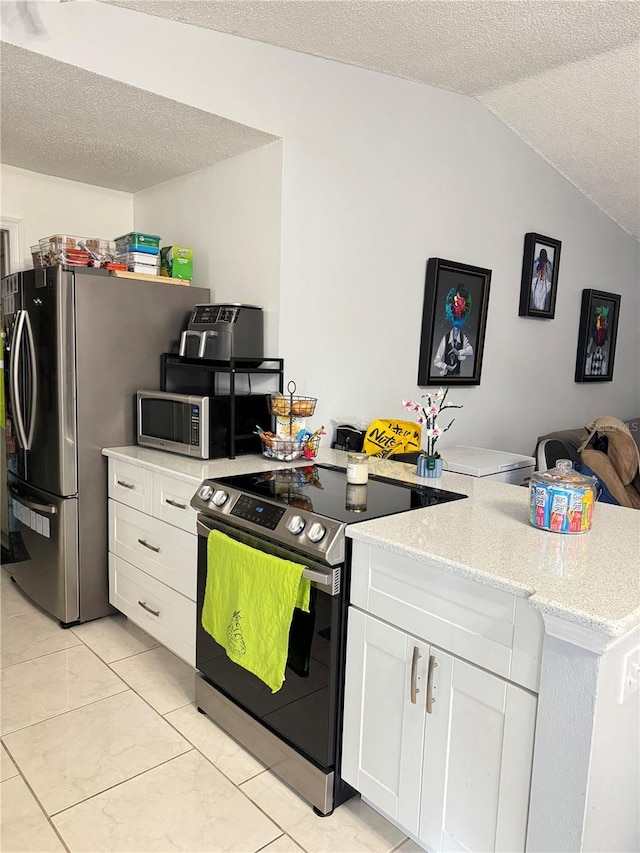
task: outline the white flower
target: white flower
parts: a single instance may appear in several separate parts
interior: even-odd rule
[[[443,429],[437,425],[437,418],[444,409],[454,408],[459,409],[463,407],[453,403],[447,399],[448,390],[441,387],[436,391],[428,392],[421,397],[426,403],[421,404],[413,400],[402,400],[403,407],[412,413],[417,415],[416,421],[420,426],[424,426],[423,433],[426,440],[426,454],[435,455],[435,446],[438,439],[453,425],[455,418]]]

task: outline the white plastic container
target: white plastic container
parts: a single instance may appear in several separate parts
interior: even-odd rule
[[[145,264],[128,264],[128,270],[134,273],[150,275],[159,277],[159,267]]]
[[[148,266],[159,267],[159,263],[160,255],[155,256],[150,254],[138,252],[117,252],[117,256],[118,262],[128,264],[142,264]]]
[[[453,446],[441,449],[445,471],[519,485],[527,483],[535,468],[535,458],[514,453],[470,446]]]

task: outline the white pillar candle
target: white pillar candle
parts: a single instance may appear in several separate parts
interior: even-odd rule
[[[347,457],[347,482],[354,484],[365,484],[368,480],[368,456],[364,453],[349,453]]]

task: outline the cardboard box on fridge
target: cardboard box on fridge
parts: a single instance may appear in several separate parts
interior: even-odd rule
[[[167,246],[160,249],[160,272],[161,276],[177,278],[184,280],[192,280],[193,274],[193,249],[180,246]]]

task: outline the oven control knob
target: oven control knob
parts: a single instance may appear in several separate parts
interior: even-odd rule
[[[325,535],[326,534],[326,530],[324,526],[318,522],[314,522],[311,526],[307,534],[307,538],[314,543],[320,542]]]
[[[217,507],[221,507],[225,504],[229,497],[228,493],[222,489],[216,489],[211,499],[212,503]]]
[[[304,530],[305,522],[299,515],[295,515],[290,518],[286,524],[286,529],[294,535],[298,535]]]
[[[198,492],[198,496],[204,501],[208,501],[213,493],[213,487],[206,485],[200,488]]]

